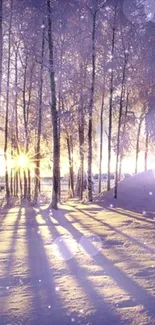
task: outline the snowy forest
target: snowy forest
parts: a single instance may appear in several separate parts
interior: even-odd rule
[[[155,0],[0,0],[0,325],[93,325],[155,325]]]
[[[114,177],[114,195],[117,199],[117,186],[122,176],[124,163],[126,174],[130,165],[130,157],[133,164],[133,173],[137,174],[140,166],[144,170],[148,169],[155,147],[154,129],[155,113],[154,105],[155,91],[154,83],[155,79],[154,65],[155,47],[154,19],[155,7],[151,1],[139,1],[136,7],[136,1],[120,0],[78,0],[74,1],[56,0],[19,0],[0,0],[0,116],[1,150],[0,161],[1,183],[4,184],[6,203],[11,204],[13,198],[20,197],[36,203],[42,190],[41,177],[51,177],[52,181],[51,207],[57,208],[58,203],[61,199],[61,188],[64,175],[68,174],[68,197],[78,196],[82,201],[85,187],[85,179],[87,174],[87,201],[93,201],[93,188],[92,175],[97,173],[97,192],[102,193],[102,175],[106,174],[106,188],[110,191],[112,174]]]

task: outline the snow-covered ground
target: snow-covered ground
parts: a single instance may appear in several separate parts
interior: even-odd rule
[[[75,201],[71,201],[61,206],[59,211],[49,211],[46,207],[30,208],[15,208],[8,211],[1,211],[0,216],[0,325],[65,325],[70,324],[93,325],[111,325],[115,324],[134,325],[155,325],[155,221],[152,211],[155,203],[155,193],[154,178],[151,172],[125,181],[120,184],[119,189],[120,197],[117,204],[110,193],[100,202],[82,205]],[[140,205],[138,213],[135,209]],[[151,211],[149,216],[147,209]]]

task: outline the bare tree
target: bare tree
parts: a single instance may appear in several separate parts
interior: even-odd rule
[[[128,52],[125,52],[124,60],[123,73],[122,77],[121,92],[120,97],[119,114],[118,126],[117,141],[117,145],[116,158],[116,162],[115,179],[115,185],[114,194],[114,198],[117,198],[117,194],[118,178],[119,174],[118,173],[119,162],[120,152],[120,138],[122,122],[123,105],[123,101],[125,93],[125,84],[126,74],[126,70],[128,59]]]
[[[117,5],[115,6],[114,17],[113,28],[112,35],[111,54],[112,64],[110,80],[110,90],[109,109],[109,122],[108,141],[108,175],[107,186],[107,190],[110,190],[111,186],[110,187],[111,171],[111,149],[112,131],[112,121],[113,103],[114,84],[114,65],[113,67],[114,59],[115,44],[116,32],[116,27],[117,9]]]
[[[44,61],[44,57],[45,39],[45,29],[43,28],[42,42],[41,55],[41,61],[40,78],[39,97],[39,104],[38,121],[37,140],[36,151],[35,158],[36,162],[35,171],[35,182],[34,199],[34,203],[36,203],[38,198],[38,194],[40,190],[40,150],[41,133],[42,121],[42,106],[43,88],[43,75]]]
[[[103,88],[102,97],[101,107],[100,116],[100,151],[99,168],[99,193],[101,193],[102,176],[102,167],[103,151],[103,116],[104,108],[105,92],[105,72],[104,74]]]
[[[54,61],[54,50],[53,45],[52,18],[52,13],[51,4],[50,0],[47,0],[48,21],[48,35],[49,55],[49,63],[50,77],[51,97],[51,114],[52,118],[53,134],[53,187],[52,198],[51,207],[55,209],[57,209],[58,205],[59,193],[59,186],[60,170],[59,172],[60,166],[60,151],[59,134],[58,117],[56,103],[56,91],[55,82]]]
[[[13,2],[13,0],[11,0],[10,5],[10,14],[8,32],[8,54],[7,73],[7,82],[6,99],[6,103],[5,122],[5,135],[4,148],[5,166],[5,178],[6,192],[6,196],[7,204],[11,203],[10,202],[10,194],[9,183],[8,164],[8,127],[9,111],[9,107],[10,89],[9,91],[10,83],[10,66],[11,60],[10,62],[11,52],[11,36],[12,20]]]

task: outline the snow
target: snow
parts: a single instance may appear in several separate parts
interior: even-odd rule
[[[109,193],[104,196],[103,195],[102,201],[104,202],[104,206],[109,207],[108,206],[116,208],[124,208],[125,210],[129,210],[154,217],[155,217],[155,171],[153,170],[149,170],[147,171],[128,178],[120,182],[119,186],[118,187],[118,198],[117,200],[113,198],[113,191],[109,191]]]
[[[106,195],[101,202],[94,202],[94,204],[83,204],[73,200],[60,206],[60,210],[49,213],[47,207],[22,207],[0,212],[0,233],[1,237],[0,254],[0,325],[48,325],[52,324],[57,325],[77,324],[86,325],[111,325],[115,324],[134,325],[155,325],[155,237],[154,233],[155,227],[155,221],[153,217],[155,188],[152,171],[136,176],[121,182],[119,186],[119,200],[113,200],[111,192]],[[151,197],[148,192],[152,192]]]

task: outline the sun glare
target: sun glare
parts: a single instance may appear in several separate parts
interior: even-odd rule
[[[20,154],[17,158],[17,165],[19,168],[23,168],[24,169],[28,168],[30,163],[28,157],[24,154]]]

